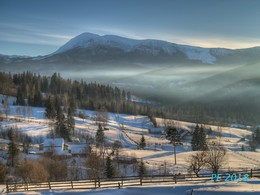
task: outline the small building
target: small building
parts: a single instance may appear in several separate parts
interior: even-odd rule
[[[179,129],[180,138],[183,139],[191,139],[192,137],[192,133],[191,132],[187,130],[181,129],[180,131]]]
[[[45,139],[43,143],[41,144],[40,144],[39,148],[41,151],[42,149],[44,153],[52,153],[52,152],[57,154],[59,155],[64,154],[65,151],[68,150],[68,144],[67,146],[64,142],[64,139],[62,138],[55,138],[53,139]]]

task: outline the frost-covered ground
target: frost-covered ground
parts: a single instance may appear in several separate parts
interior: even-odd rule
[[[171,173],[176,173],[187,170],[187,158],[193,153],[191,149],[190,140],[183,141],[183,145],[177,147],[177,166],[173,166],[174,158],[173,148],[169,141],[164,138],[159,134],[149,134],[149,129],[153,127],[147,116],[108,113],[109,119],[107,125],[108,130],[104,131],[107,140],[112,143],[116,140],[120,140],[123,146],[121,154],[135,157],[143,159],[147,167],[156,169],[166,163]],[[104,189],[85,191],[49,191],[21,193],[12,193],[15,194],[85,194],[148,194],[185,194],[194,188],[194,194],[260,194],[260,181],[254,180],[247,183],[214,184],[210,183],[194,185],[182,184],[178,184],[174,186],[161,186],[137,187],[117,189]],[[212,129],[212,134],[208,139],[215,140],[219,140],[223,146],[227,149],[227,162],[224,169],[243,169],[260,168],[260,154],[259,149],[255,152],[249,152],[248,138],[253,133],[249,130],[226,127],[218,128],[220,127],[209,125],[204,126]],[[9,106],[7,119],[0,123],[4,129],[13,126],[18,128],[25,133],[36,138],[47,136],[54,123],[44,117],[44,108],[37,107]],[[82,110],[77,110],[86,114],[88,118],[84,119],[75,116],[75,127],[77,132],[83,132],[95,137],[97,125],[93,118],[94,111]],[[185,129],[191,132],[196,124],[188,122],[170,120],[170,122],[175,124],[179,128]],[[143,134],[146,140],[147,146],[144,150],[137,149],[136,141],[138,143]],[[70,147],[74,150],[82,150],[81,146],[73,143]],[[160,126],[167,122],[163,119],[157,118],[157,122]],[[25,157],[32,158],[36,158],[40,155],[31,154]],[[5,108],[0,104],[0,111],[1,109],[4,117],[5,115]],[[245,146],[246,151],[241,151],[241,145]],[[2,139],[2,144],[6,141]],[[222,136],[218,136],[220,132]]]
[[[105,135],[107,140],[112,143],[116,140],[120,140],[123,146],[122,154],[129,155],[134,155],[138,158],[142,158],[148,166],[158,166],[165,162],[169,165],[172,166],[174,159],[173,148],[169,141],[164,138],[161,138],[161,134],[149,134],[149,128],[154,127],[147,116],[108,113],[109,119],[107,125],[108,130],[105,131]],[[260,168],[260,152],[249,152],[248,139],[252,133],[250,130],[226,127],[220,127],[209,125],[205,125],[206,128],[212,128],[212,135],[208,137],[212,140],[220,140],[223,146],[228,150],[227,154],[228,160],[224,167],[227,169],[242,169]],[[22,131],[27,134],[34,137],[41,136],[47,136],[53,125],[52,121],[45,118],[44,113],[45,109],[38,107],[16,106],[9,106],[8,111],[8,116],[9,120],[5,120],[1,123],[3,128],[14,126],[18,127]],[[83,132],[95,137],[97,125],[93,118],[94,111],[84,110],[77,110],[82,112],[88,116],[87,120],[75,117],[76,126],[75,127],[77,132]],[[182,170],[187,168],[187,157],[192,154],[190,143],[190,140],[183,141],[183,146],[176,146],[178,168],[182,169]],[[189,131],[193,130],[196,124],[188,122],[171,120],[169,121],[163,119],[157,118],[157,121],[159,125],[169,122],[174,123],[179,128],[185,129]],[[147,146],[145,150],[138,150],[136,144],[140,139],[143,134],[146,140]],[[246,151],[241,151],[241,145],[245,146]],[[79,150],[76,144],[72,149]],[[0,109],[3,110],[5,109],[1,104]],[[222,136],[217,136],[220,132]],[[14,120],[19,119],[20,121]]]
[[[156,195],[160,194],[167,195],[189,195],[193,191],[193,195],[237,195],[235,194],[242,195],[247,194],[254,195],[258,195],[260,192],[260,180],[252,180],[252,181],[236,183],[221,183],[213,184],[215,183],[195,184],[180,184],[172,185],[156,184],[152,186],[134,187],[130,187],[118,189],[119,188],[107,189],[85,190],[54,190],[38,192],[9,193],[12,194],[19,195],[30,194],[41,195],[64,194],[70,194],[81,195],[85,194],[92,195],[133,195],[131,194],[140,195]]]

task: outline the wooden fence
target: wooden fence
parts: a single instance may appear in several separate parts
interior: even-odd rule
[[[9,192],[34,191],[45,190],[56,190],[63,189],[61,190],[82,189],[86,189],[109,188],[118,188],[130,186],[135,186],[157,184],[164,184],[169,183],[167,184],[186,183],[197,183],[206,182],[211,180],[212,176],[211,174],[200,174],[200,177],[198,177],[194,174],[180,174],[176,175],[167,175],[163,176],[159,175],[149,176],[142,177],[142,178],[134,176],[128,177],[102,178],[98,178],[94,180],[88,180],[66,181],[50,181],[34,183],[26,182],[6,182],[6,191]],[[260,178],[260,170],[252,170],[247,171],[241,171],[223,172],[219,182],[224,182],[226,178],[224,178],[227,173],[231,174],[235,173],[237,174],[241,173],[249,175],[249,181],[253,177]]]

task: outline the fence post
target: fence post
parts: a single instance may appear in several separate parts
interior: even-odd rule
[[[253,176],[253,170],[251,168],[250,173],[250,178],[254,177]]]
[[[96,190],[96,185],[97,181],[95,178],[94,182],[95,184],[95,188]]]
[[[48,185],[50,190],[51,190],[51,186],[50,181],[48,181]]]
[[[175,185],[177,182],[177,177],[175,173],[174,177]]]
[[[99,189],[101,185],[100,182],[100,177],[98,177],[98,185]]]
[[[118,182],[118,187],[120,190],[120,182]]]
[[[6,181],[6,186],[7,194],[9,192],[9,188],[8,181]]]
[[[71,186],[73,190],[73,181],[71,179]]]
[[[121,177],[121,184],[123,187],[123,177]]]
[[[14,181],[14,191],[17,191],[16,181],[15,183]]]
[[[142,179],[144,178],[140,177],[140,185],[142,185]]]

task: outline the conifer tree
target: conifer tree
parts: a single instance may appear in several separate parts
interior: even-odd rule
[[[147,172],[146,169],[145,165],[143,161],[144,160],[141,160],[139,166],[138,172],[138,176],[142,178],[143,177],[145,176]]]
[[[192,149],[193,151],[197,151],[200,150],[200,142],[199,144],[200,140],[200,129],[198,125],[199,124],[197,124],[192,135],[191,146],[192,144]]]
[[[21,87],[18,87],[17,91],[16,100],[16,104],[19,105],[25,105],[25,101],[23,97],[22,90],[21,92]]]
[[[179,143],[181,142],[180,135],[177,129],[173,126],[168,126],[170,127],[167,127],[165,131],[166,135],[166,138],[171,141],[169,142],[173,144],[174,152],[174,164],[176,165],[177,163],[176,148],[178,141]]]
[[[207,150],[207,149],[206,134],[202,126],[201,126],[199,130],[199,139],[200,137],[199,142],[199,150]]]
[[[15,163],[19,153],[19,151],[16,141],[17,141],[15,135],[14,130],[11,128],[8,133],[9,140],[8,149],[8,159],[10,166],[14,167],[15,165]]]
[[[199,125],[197,124],[193,133],[191,143],[193,152],[194,151],[203,150],[207,150],[206,135],[204,130],[202,126],[201,127],[197,126]]]
[[[49,97],[45,104],[45,116],[49,119],[55,119],[56,116],[56,112],[54,103],[52,98],[50,97]]]
[[[144,137],[144,135],[141,136],[143,137],[141,137],[139,145],[141,149],[144,149],[146,146],[146,141]]]
[[[105,139],[104,132],[102,127],[101,124],[99,124],[98,129],[96,133],[96,146],[98,147],[104,145]]]
[[[109,155],[106,159],[106,161],[105,174],[107,178],[111,178],[114,177],[115,173],[115,172],[111,159]]]

